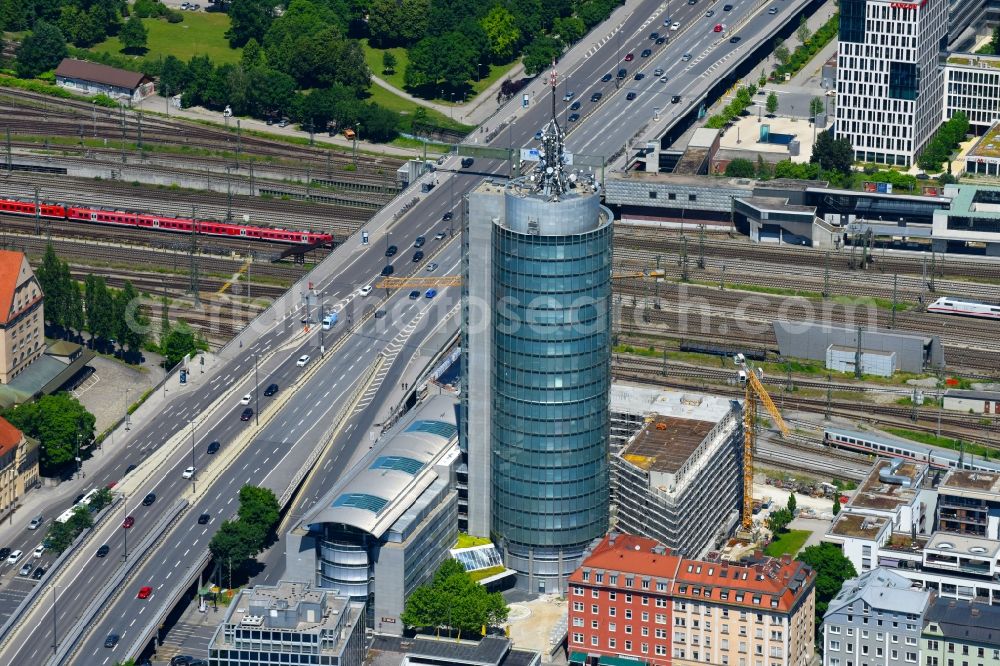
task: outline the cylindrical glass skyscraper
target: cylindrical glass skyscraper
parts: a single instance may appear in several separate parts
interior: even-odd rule
[[[608,462],[611,306],[612,218],[593,187],[573,187],[558,197],[545,196],[515,181],[504,194],[504,218],[494,222],[492,249],[493,306],[492,413],[491,453],[493,533],[506,553],[507,565],[519,572],[519,586],[535,591],[561,591],[588,543],[604,535],[608,527],[609,481]]]

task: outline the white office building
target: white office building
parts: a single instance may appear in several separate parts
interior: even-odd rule
[[[941,123],[944,94],[943,53],[948,27],[948,3],[923,1],[903,2],[884,0],[841,0],[838,50],[837,117],[837,135],[849,138],[854,148],[856,160],[873,163],[909,166]]]

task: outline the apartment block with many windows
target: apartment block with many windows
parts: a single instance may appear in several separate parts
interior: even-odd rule
[[[594,656],[626,657],[651,666],[710,664],[725,666],[804,666],[812,658],[815,574],[808,567],[787,557],[777,560],[756,555],[749,564],[736,564],[711,558],[703,560],[682,558],[652,539],[612,532],[587,554],[581,567],[571,575],[568,602],[570,664],[581,663]]]
[[[823,666],[905,666],[909,664],[916,666],[919,661],[920,638],[924,615],[932,594],[917,587],[907,578],[886,568],[876,568],[844,583],[839,593],[830,603],[823,619]]]
[[[925,615],[921,640],[921,651],[924,666],[1000,666],[1000,606],[935,597],[931,602]]]
[[[838,48],[837,133],[851,141],[857,161],[903,166],[911,165],[941,122],[944,93],[943,54],[947,35],[948,5],[944,2],[879,0],[841,0]]]
[[[43,293],[25,255],[20,252],[0,250],[0,383],[6,384],[45,352],[44,327]]]

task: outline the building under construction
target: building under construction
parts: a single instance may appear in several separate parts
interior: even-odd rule
[[[612,457],[612,474],[617,510],[615,527],[622,531],[654,539],[688,557],[699,557],[713,549],[722,538],[729,535],[738,524],[743,493],[742,430],[742,411],[738,401],[717,397],[660,391],[653,413],[647,413],[645,425]]]

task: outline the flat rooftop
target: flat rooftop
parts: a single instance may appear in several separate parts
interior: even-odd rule
[[[615,380],[610,389],[610,410],[614,413],[627,414],[639,417],[651,417],[655,415],[685,419],[719,422],[733,409],[737,401],[728,398],[662,388],[653,388]]]
[[[655,415],[624,448],[621,455],[631,463],[647,471],[675,473],[686,463],[716,425],[716,422],[659,415]]]
[[[1000,157],[1000,122],[992,126],[972,148],[967,154],[967,157],[975,157],[979,156],[986,157]]]
[[[994,560],[1000,548],[1000,541],[990,539],[973,537],[945,532],[935,532],[923,548],[927,550],[932,550],[942,553],[975,557]]]
[[[887,518],[847,512],[841,512],[836,518],[828,532],[829,535],[845,537],[861,537],[875,539],[889,521]]]
[[[982,494],[997,495],[996,499],[1000,500],[1000,473],[966,470],[948,470],[938,487],[939,493],[947,493],[951,491],[957,491],[961,494],[969,494],[963,491],[975,491]]]
[[[280,581],[276,586],[257,586],[243,591],[236,599],[226,620],[227,623],[245,628],[262,627],[260,628],[279,627],[288,631],[306,632],[327,628],[335,631],[341,622],[341,616],[347,612],[350,605],[350,599],[335,596],[334,591],[315,588],[308,584],[299,582]],[[295,608],[301,603],[316,604],[323,608],[322,615],[312,622],[303,620],[304,615],[296,610],[297,623],[294,628],[287,628],[284,624],[276,625],[270,621],[269,613],[255,617],[250,609],[259,609],[262,604],[269,610],[282,611]],[[250,623],[251,619],[257,620],[255,624]]]
[[[761,210],[784,212],[794,212],[811,213],[815,214],[816,210],[816,206],[810,206],[789,204],[787,198],[768,196],[753,196],[749,197],[741,197],[740,200]]]
[[[866,479],[850,501],[850,506],[860,509],[882,510],[889,511],[901,505],[912,503],[919,491],[919,482],[926,471],[926,465],[895,459],[893,460],[880,460],[874,466]],[[895,465],[892,475],[910,480],[910,487],[884,481],[879,477],[882,470],[889,471]]]
[[[960,55],[950,55],[947,59],[947,64],[957,66],[966,66],[976,68],[987,68],[1000,69],[1000,57],[975,54],[962,54]]]

